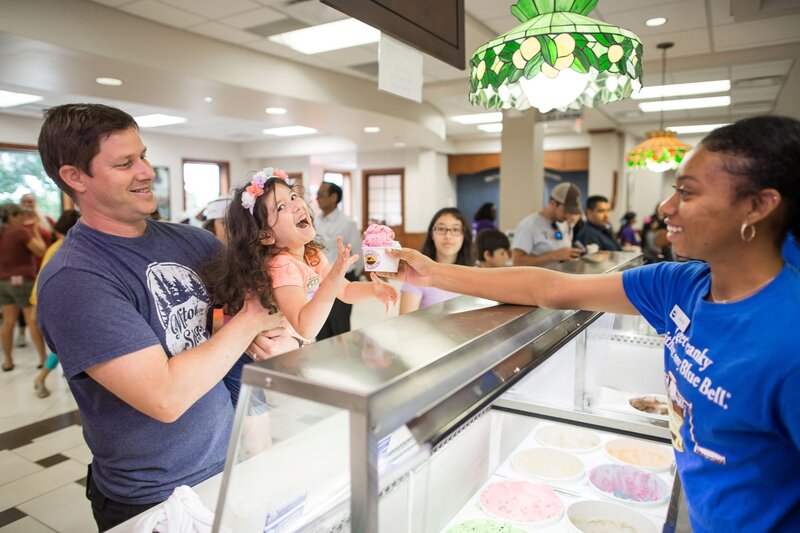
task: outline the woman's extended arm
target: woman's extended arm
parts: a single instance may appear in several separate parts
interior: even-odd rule
[[[399,272],[393,276],[415,285],[429,285],[445,290],[514,304],[531,305],[553,309],[579,309],[627,314],[638,314],[626,296],[623,286],[621,273],[594,275],[584,275],[566,274],[534,267],[517,267],[485,269],[437,263],[414,250],[404,248],[387,252],[403,260]]]

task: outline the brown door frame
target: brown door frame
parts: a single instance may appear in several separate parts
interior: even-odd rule
[[[377,175],[399,174],[401,178],[401,205],[402,225],[395,232],[398,237],[405,234],[405,168],[391,168],[389,169],[376,169],[362,170],[362,188],[363,192],[362,207],[362,230],[366,229],[369,213],[368,204],[369,206],[369,193],[368,180],[370,176]]]

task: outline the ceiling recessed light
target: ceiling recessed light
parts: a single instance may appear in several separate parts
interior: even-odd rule
[[[663,25],[667,23],[668,19],[664,17],[655,17],[648,19],[645,21],[645,25],[651,27],[655,27]]]
[[[398,148],[402,148],[406,147],[406,143],[404,142],[395,142],[394,145],[394,147]]]
[[[665,97],[685,96],[699,94],[705,94],[719,92],[726,92],[731,89],[731,80],[714,80],[710,81],[667,85],[653,86],[642,88],[638,92],[634,92],[631,96],[634,100],[651,99]]]
[[[99,77],[95,80],[99,85],[112,86],[119,86],[123,85],[123,81],[119,79],[115,78],[105,77]]]
[[[271,128],[262,130],[263,134],[285,137],[292,136],[307,135],[317,133],[318,130],[309,127],[301,126],[286,126],[288,127]]]
[[[640,109],[644,112],[654,112],[680,110],[729,106],[731,102],[730,96],[721,96],[715,97],[671,100],[661,101],[643,102],[638,104]]]
[[[264,109],[266,113],[272,115],[282,115],[287,113],[286,109],[282,107],[268,107]]]
[[[140,128],[151,128],[184,123],[188,120],[183,117],[160,114],[151,114],[149,115],[139,116],[134,118]]]
[[[0,90],[0,108],[4,108],[17,106],[35,102],[42,100],[43,97],[35,95]]]
[[[491,123],[489,124],[481,124],[476,127],[481,130],[485,132],[491,133],[495,133],[502,132],[503,128],[503,123]]]
[[[380,132],[380,127],[374,126],[369,126],[367,127],[366,127],[362,130],[366,133],[376,133]]]
[[[203,98],[204,102],[208,103],[213,102],[214,98],[211,96],[206,96]]]
[[[475,124],[494,123],[501,122],[503,118],[502,112],[494,112],[490,113],[483,113],[464,115],[452,116],[451,119],[456,122],[462,124]]]
[[[287,46],[305,54],[314,54],[377,42],[380,38],[380,31],[355,19],[349,18],[337,21],[274,35],[267,37],[270,41]]]
[[[720,127],[728,125],[730,123],[725,123],[723,124],[712,124],[694,125],[672,126],[667,126],[665,129],[673,131],[677,134],[706,133],[714,130]]]

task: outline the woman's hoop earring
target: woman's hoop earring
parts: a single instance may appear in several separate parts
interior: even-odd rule
[[[746,222],[741,225],[740,231],[740,236],[743,242],[751,242],[755,238],[756,234],[756,229],[754,225],[753,225]]]

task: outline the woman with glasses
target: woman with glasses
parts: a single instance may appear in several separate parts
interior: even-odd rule
[[[426,239],[421,251],[424,255],[439,263],[471,266],[475,265],[476,260],[470,223],[458,208],[441,208],[433,217],[428,227]],[[401,290],[400,308],[399,313],[403,314],[454,298],[460,294],[438,289],[434,287],[419,287],[405,283]]]

